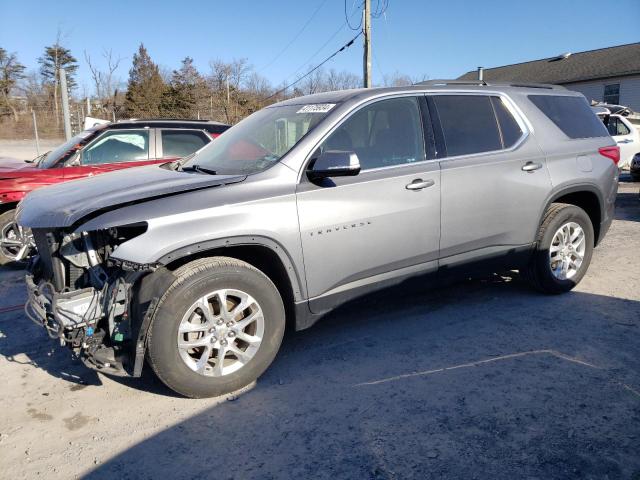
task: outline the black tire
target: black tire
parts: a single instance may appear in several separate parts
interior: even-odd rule
[[[6,266],[17,267],[24,266],[25,262],[16,262],[14,259],[7,255],[8,252],[0,246],[0,266]],[[15,211],[16,210],[12,209],[0,214],[0,233],[10,224],[14,223]]]
[[[523,272],[533,287],[542,292],[549,294],[558,294],[568,292],[578,284],[584,276],[591,261],[594,244],[594,230],[590,218],[584,210],[574,205],[558,203],[553,203],[547,210],[538,231],[535,251],[528,266]],[[569,279],[557,279],[552,272],[549,257],[549,250],[555,234],[559,228],[569,222],[575,222],[582,228],[585,234],[585,250],[582,263],[573,277]]]
[[[196,398],[219,396],[239,389],[248,385],[259,377],[273,361],[280,347],[285,327],[285,312],[283,303],[277,288],[266,275],[247,263],[229,257],[213,257],[193,261],[181,267],[174,272],[176,279],[162,296],[158,304],[151,322],[148,338],[148,362],[160,380],[173,390],[187,397]],[[184,314],[197,299],[209,293],[222,288],[238,289],[251,295],[261,307],[264,315],[264,333],[259,347],[254,357],[238,370],[219,377],[204,376],[189,368],[180,355],[177,343],[178,328]]]

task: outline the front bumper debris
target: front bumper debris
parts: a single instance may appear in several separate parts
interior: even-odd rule
[[[57,293],[49,282],[41,282],[40,285],[36,285],[31,275],[26,275],[25,281],[27,286],[28,299],[25,305],[25,312],[28,318],[40,325],[45,327],[52,337],[64,339],[65,332],[93,325],[104,316],[103,307],[103,293],[93,288],[86,288],[81,290]]]
[[[59,340],[61,345],[70,347],[74,353],[89,368],[116,376],[130,376],[133,366],[125,349],[114,346],[110,339],[118,333],[111,327],[108,332],[97,324],[107,322],[113,325],[115,316],[120,316],[127,310],[121,299],[124,284],[116,282],[113,287],[100,290],[93,288],[86,288],[74,291],[56,292],[52,284],[45,281],[36,284],[32,275],[25,275],[28,296],[25,306],[26,316],[40,326],[44,327],[51,338]]]

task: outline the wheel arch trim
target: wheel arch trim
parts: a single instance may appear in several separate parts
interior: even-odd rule
[[[214,239],[183,246],[166,254],[156,261],[162,265],[167,265],[172,262],[211,251],[228,247],[257,246],[269,249],[273,253],[277,256],[283,265],[292,287],[293,298],[297,302],[302,301],[307,299],[306,286],[301,274],[295,266],[290,254],[279,242],[271,238],[259,235],[254,235],[248,236],[238,236]]]
[[[598,188],[597,185],[589,183],[580,183],[578,184],[571,184],[560,186],[552,190],[552,191],[545,201],[544,206],[539,216],[538,226],[542,223],[545,213],[551,204],[564,196],[571,194],[585,192],[592,194],[594,194],[597,199],[600,211],[599,223],[593,225],[594,232],[596,235],[595,244],[599,243],[600,238],[600,223],[604,221],[604,218],[606,209],[604,200],[602,194]]]

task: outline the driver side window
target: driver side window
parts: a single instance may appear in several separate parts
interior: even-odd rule
[[[413,163],[426,160],[420,111],[417,98],[411,97],[403,97],[379,101],[363,108],[350,117],[329,136],[320,147],[322,151],[338,150],[338,151],[354,151],[358,156],[362,170]]]
[[[149,159],[149,130],[112,130],[107,132],[82,151],[81,160],[81,165],[95,165],[111,163],[118,163],[136,161],[143,161]]]

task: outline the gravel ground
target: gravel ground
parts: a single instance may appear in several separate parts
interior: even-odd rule
[[[640,479],[640,205],[637,184],[622,182],[616,218],[606,239],[596,250],[587,276],[571,294],[549,297],[532,292],[517,275],[479,279],[422,294],[393,298],[384,295],[367,305],[352,305],[337,311],[308,331],[288,335],[276,362],[258,382],[241,394],[218,399],[190,400],[177,397],[152,377],[126,380],[106,377],[86,370],[18,311],[6,311],[6,307],[23,303],[22,271],[0,271],[0,374],[3,384],[0,400],[0,477],[5,478],[169,478],[346,478]]]
[[[0,140],[0,158],[5,157],[17,158],[23,160],[32,159],[37,156],[37,151],[35,139],[25,139],[23,140]],[[52,150],[64,142],[64,139],[40,139],[39,144],[41,153]]]

